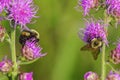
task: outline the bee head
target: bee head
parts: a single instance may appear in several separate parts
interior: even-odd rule
[[[91,47],[95,49],[98,48],[100,48],[101,47],[103,43],[101,38],[96,38],[92,39],[91,43]]]

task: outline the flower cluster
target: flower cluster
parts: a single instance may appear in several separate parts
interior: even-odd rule
[[[114,50],[111,51],[111,57],[112,61],[116,64],[119,64],[120,62],[120,41],[119,43],[118,41],[117,46]]]
[[[19,78],[19,80],[33,80],[33,72],[21,72],[21,70],[20,69],[22,64],[29,64],[35,62],[39,58],[46,55],[41,53],[42,48],[38,45],[39,38],[37,34],[39,32],[32,32],[32,28],[31,31],[26,25],[32,21],[32,18],[37,18],[36,14],[37,12],[37,7],[33,4],[33,0],[0,0],[0,14],[1,12],[0,19],[0,42],[4,42],[2,41],[5,40],[10,44],[11,50],[11,54],[12,60],[7,60],[9,59],[5,58],[0,62],[0,71],[12,80],[14,80]],[[20,26],[21,29],[20,30],[22,34],[22,31],[26,31],[27,32],[23,32],[22,37],[19,37],[19,41],[22,46],[21,52],[22,54],[22,56],[16,56],[16,42],[15,44],[16,36],[16,30],[15,30],[17,26]],[[2,24],[1,20],[8,20],[12,29],[6,30],[8,27],[5,30],[5,27],[1,26]],[[0,79],[1,80],[1,77]]]
[[[26,25],[26,24],[30,23],[33,17],[37,17],[35,15],[37,11],[35,6],[33,4],[33,0],[13,0],[15,1],[9,0],[0,0],[0,13],[4,10],[6,12],[7,16],[5,16],[7,20],[10,20],[11,24],[15,24],[12,26],[15,27],[18,25],[22,26],[20,27],[23,28],[27,28]]]
[[[107,12],[108,14],[114,16],[112,17],[116,17],[115,18],[119,23],[120,21],[120,0],[106,0],[106,5],[108,8],[107,7]]]
[[[84,15],[88,15],[88,14],[90,10],[91,9],[97,7],[98,7],[99,1],[97,0],[79,0],[79,5],[82,6],[82,7],[84,11]]]
[[[103,8],[104,12],[104,24],[99,21],[94,21],[93,19],[89,21],[86,22],[86,26],[85,28],[81,28],[79,32],[79,37],[86,43],[88,43],[80,49],[83,51],[87,51],[85,50],[91,51],[94,58],[96,59],[96,56],[100,53],[98,52],[103,51],[102,54],[102,67],[101,80],[120,80],[120,76],[119,72],[115,70],[109,62],[108,66],[113,70],[115,71],[113,72],[112,70],[107,76],[107,77],[103,74],[107,71],[105,70],[106,66],[106,61],[105,57],[106,59],[105,47],[108,43],[107,36],[108,38],[107,34],[108,34],[107,30],[109,30],[104,26],[108,26],[108,24],[112,23],[111,19],[115,20],[114,19],[119,23],[120,23],[120,0],[79,0],[79,4],[82,8],[84,12],[84,16],[89,15],[90,10],[99,6],[99,3],[101,7],[99,8]],[[108,61],[111,62],[113,62],[115,64],[120,64],[120,40],[117,44],[116,48],[114,49],[110,52],[110,56],[108,57],[110,57]],[[94,72],[91,71],[87,72],[84,76],[84,80],[100,80],[99,76]],[[103,47],[103,48],[100,47],[104,46]],[[103,44],[105,43],[106,45]],[[103,4],[100,4],[101,3]],[[102,5],[104,6],[101,6]]]
[[[33,4],[33,1],[31,0],[14,0],[14,1],[10,7],[9,6],[8,13],[9,11],[8,15],[9,13],[8,18],[8,19],[13,20],[15,24],[19,24],[22,26],[20,27],[25,27],[25,26],[28,22],[29,24],[31,20],[34,16],[35,17],[36,12],[37,12]]]
[[[104,43],[105,41],[106,45],[108,43],[107,39],[107,35],[105,30],[104,29],[104,25],[102,24],[98,21],[96,21],[96,22],[92,20],[92,21],[86,23],[86,28],[82,28],[79,32],[79,34],[82,40],[86,42],[86,43],[90,43],[91,40],[95,38],[101,38]]]

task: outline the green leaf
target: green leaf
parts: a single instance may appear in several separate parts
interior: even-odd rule
[[[9,80],[7,76],[2,74],[1,72],[0,74],[0,80]]]
[[[5,43],[4,42],[0,42],[0,47],[2,47]]]
[[[31,64],[38,60],[40,58],[37,58],[31,61],[20,62],[19,65],[24,65]]]

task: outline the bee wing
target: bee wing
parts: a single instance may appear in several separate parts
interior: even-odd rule
[[[82,51],[91,50],[91,45],[89,44],[87,44],[80,49]]]
[[[89,44],[87,44],[80,49],[82,51],[91,51],[92,57],[93,55],[94,60],[97,60],[98,56],[100,52],[100,48],[95,48],[95,49],[90,46],[92,45]]]
[[[96,48],[98,49],[93,49],[92,51],[92,55],[95,61],[96,59],[97,61],[98,56],[100,52],[100,48]]]

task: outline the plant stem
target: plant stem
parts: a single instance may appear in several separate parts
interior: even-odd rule
[[[15,79],[17,75],[17,67],[18,69],[16,59],[16,53],[15,42],[15,38],[16,30],[15,29],[11,31],[11,39],[10,43],[11,53],[13,65],[12,78],[12,80],[16,80]]]
[[[102,52],[102,56],[101,57],[102,61],[102,65],[101,70],[102,71],[101,74],[101,80],[105,80],[106,74],[106,64],[105,53],[106,45],[107,44],[103,43]],[[108,25],[111,20],[110,18],[106,13],[106,12],[105,10],[104,17],[104,24],[106,25],[105,28],[106,34],[107,36]]]
[[[102,69],[101,76],[101,80],[105,80],[106,73],[106,69],[105,56],[105,44],[103,44],[102,51],[102,67],[101,71]]]

